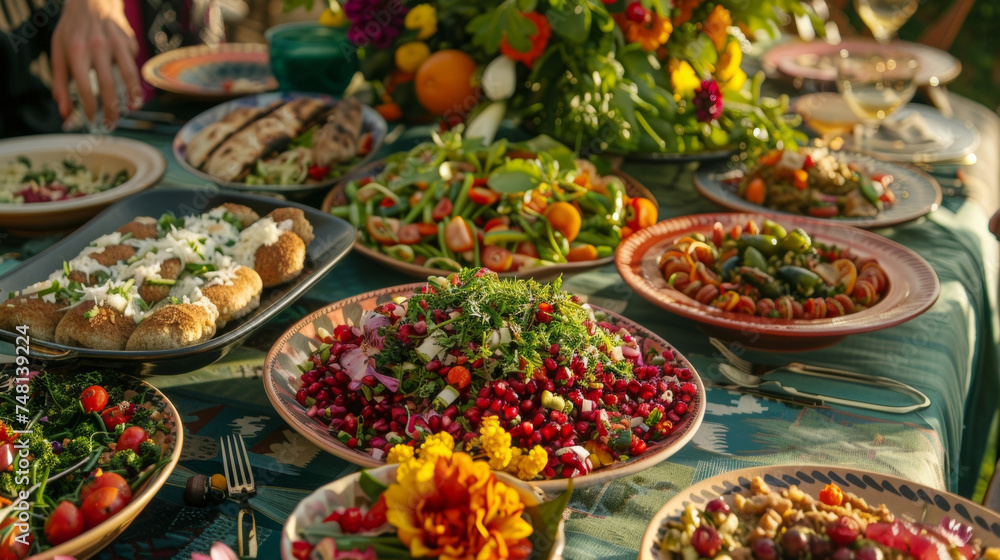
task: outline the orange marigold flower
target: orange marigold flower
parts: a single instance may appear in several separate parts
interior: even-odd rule
[[[667,42],[673,30],[673,26],[669,18],[663,17],[653,13],[647,23],[624,20],[623,30],[626,38],[629,42],[639,43],[642,49],[648,52],[654,52],[661,46]]]
[[[727,41],[727,37],[728,33],[727,28],[732,25],[732,18],[730,13],[726,8],[721,5],[717,5],[708,16],[703,26],[703,30],[712,41],[719,52],[723,51]]]
[[[551,27],[545,16],[537,12],[529,12],[521,14],[534,23],[537,29],[536,33],[529,36],[532,44],[530,51],[524,52],[515,49],[507,42],[506,37],[502,38],[500,44],[500,52],[513,60],[522,62],[530,69],[533,64],[544,52],[551,34]]]
[[[673,25],[676,27],[688,22],[692,17],[694,10],[698,8],[702,1],[703,0],[676,0],[675,5],[676,13],[673,19]]]
[[[526,539],[532,532],[532,527],[522,516],[524,505],[517,491],[497,479],[486,462],[474,462],[467,453],[455,453],[449,458],[439,457],[432,466],[428,464],[411,468],[405,462],[397,472],[397,480],[384,491],[387,509],[387,521],[397,529],[397,535],[415,557],[429,556],[455,560],[481,558],[511,559],[527,557]]]

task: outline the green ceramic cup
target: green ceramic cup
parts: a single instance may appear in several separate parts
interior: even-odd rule
[[[283,91],[311,92],[323,93],[340,96],[352,80],[359,67],[356,48],[347,38],[347,28],[323,26],[313,22],[281,24],[268,30],[264,35],[270,45],[270,63],[272,72]]]

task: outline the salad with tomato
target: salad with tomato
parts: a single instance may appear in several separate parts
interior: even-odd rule
[[[17,426],[29,433],[15,433],[13,426],[0,420],[0,559],[21,559],[67,542],[108,520],[128,505],[153,475],[170,462],[178,425],[168,404],[155,390],[135,379],[97,372],[64,377],[49,373],[36,374],[27,382],[28,392],[14,390],[15,380],[0,371],[0,384],[12,388],[0,397],[0,419],[16,419],[27,410],[33,412],[26,426]],[[30,513],[29,532],[25,538],[15,526],[25,502]],[[21,459],[24,445],[28,452],[26,469]]]
[[[847,160],[844,155],[824,148],[805,148],[775,150],[758,159],[756,167],[738,179],[738,195],[751,203],[784,212],[820,218],[873,218],[896,203],[896,196],[891,188],[893,175],[874,170],[859,162]]]
[[[557,263],[593,261],[611,256],[622,239],[639,229],[655,224],[659,210],[655,201],[627,196],[624,181],[614,175],[600,173],[592,161],[577,158],[568,148],[549,139],[513,145],[502,139],[486,147],[480,139],[463,139],[460,129],[433,136],[433,142],[421,144],[408,152],[395,154],[386,159],[384,168],[377,174],[348,182],[343,191],[347,203],[331,208],[330,213],[349,219],[360,231],[359,240],[364,246],[404,262],[444,271],[459,271],[465,266],[486,267],[496,272],[509,272]]]

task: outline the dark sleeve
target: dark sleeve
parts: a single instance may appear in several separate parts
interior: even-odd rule
[[[37,77],[30,72],[30,65],[41,53],[50,51],[52,34],[58,19],[58,12],[53,14],[43,9],[35,10],[25,22],[10,32],[0,33],[0,85],[0,137],[6,137],[38,133],[61,131],[61,119],[49,88]],[[51,2],[46,5],[57,5]]]

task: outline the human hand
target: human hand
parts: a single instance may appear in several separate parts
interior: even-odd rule
[[[66,119],[73,109],[68,86],[70,75],[76,83],[79,97],[87,119],[93,122],[98,105],[91,89],[90,68],[96,71],[103,109],[104,125],[113,129],[120,111],[112,65],[113,61],[118,68],[126,87],[129,109],[135,109],[141,104],[142,94],[137,66],[134,57],[138,50],[138,44],[124,12],[123,0],[66,0],[58,23],[53,33],[52,44],[53,94],[62,117]]]

